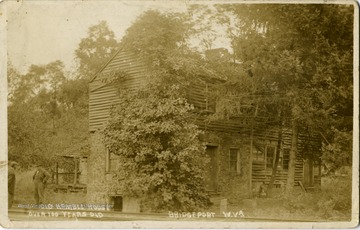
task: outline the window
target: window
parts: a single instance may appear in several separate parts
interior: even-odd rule
[[[257,164],[261,164],[266,169],[272,169],[272,168],[275,163],[276,152],[278,148],[277,148],[275,143],[274,142],[272,143],[265,144],[261,143],[254,143],[253,148],[253,161],[257,163]],[[289,166],[290,149],[280,147],[281,150],[279,154],[278,169],[282,169],[287,170]]]
[[[266,168],[272,168],[275,163],[275,160],[277,148],[273,146],[267,146],[266,149]],[[289,165],[290,150],[288,149],[283,149],[280,153],[279,159],[278,168],[286,170],[288,169]]]
[[[206,82],[205,89],[205,106],[204,110],[208,112],[215,112],[216,110],[216,98],[213,96],[215,95],[213,91],[214,89],[207,83]]]
[[[314,176],[317,177],[321,176],[321,165],[320,160],[314,160],[313,165],[313,169],[314,167],[313,172]]]
[[[266,149],[266,168],[272,168],[275,162],[275,152],[276,148],[272,146],[267,146]]]
[[[214,93],[215,88],[214,88],[213,84],[201,82],[191,84],[187,91],[188,102],[193,105],[196,110],[200,112],[212,113],[216,111],[216,93]]]
[[[106,157],[105,172],[112,172],[116,171],[119,166],[119,156],[118,156],[113,153],[111,153],[107,148],[106,151]]]
[[[253,146],[253,160],[260,161],[264,161],[265,159],[265,149],[264,145],[258,143],[254,143]]]
[[[238,149],[230,149],[229,156],[229,162],[230,172],[233,172],[240,173],[240,155]]]
[[[289,166],[290,150],[288,149],[283,149],[283,156],[282,160],[283,159],[282,161],[283,165],[283,169],[286,169],[287,170]]]

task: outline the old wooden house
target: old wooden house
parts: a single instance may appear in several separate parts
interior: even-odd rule
[[[275,154],[278,147],[278,129],[262,129],[250,128],[252,120],[248,118],[237,118],[209,121],[201,114],[208,114],[216,111],[216,102],[211,100],[212,87],[217,84],[217,80],[210,80],[200,84],[191,86],[189,90],[188,101],[194,105],[196,117],[195,122],[204,132],[203,140],[207,147],[206,151],[210,158],[206,181],[206,188],[211,196],[226,198],[231,202],[237,202],[256,195],[260,185],[269,183],[275,159]],[[91,135],[91,153],[88,159],[88,175],[87,202],[93,204],[113,204],[116,210],[131,211],[139,211],[138,205],[131,204],[131,198],[123,197],[115,191],[111,191],[112,171],[116,169],[117,157],[107,151],[103,143],[100,131],[110,116],[110,107],[119,100],[117,91],[113,85],[104,79],[114,77],[120,72],[127,72],[127,78],[123,83],[125,88],[131,92],[145,86],[149,80],[146,76],[147,69],[145,64],[134,54],[125,50],[119,50],[90,81],[89,112],[89,127]],[[296,163],[296,172],[295,179],[296,185],[303,185],[305,189],[314,187],[320,184],[320,164],[319,153],[321,144],[318,139],[301,134],[299,138],[298,150],[299,152]],[[291,130],[282,127],[282,137],[279,162],[275,182],[276,186],[280,186],[286,182],[287,171],[289,166],[289,156],[291,140]]]

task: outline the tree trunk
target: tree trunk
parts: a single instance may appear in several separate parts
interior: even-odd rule
[[[279,162],[281,148],[282,140],[282,132],[283,116],[282,112],[280,112],[279,117],[279,123],[278,136],[277,147],[275,155],[275,163],[272,168],[272,174],[267,191],[267,195],[269,196],[273,187],[276,177],[278,164]]]
[[[273,187],[276,177],[278,164],[279,162],[280,154],[282,139],[282,125],[280,125],[278,133],[278,139],[276,152],[275,157],[275,163],[272,168],[272,174],[267,191],[267,195],[268,197],[270,193],[271,195],[271,191]]]
[[[297,123],[294,119],[292,122],[292,137],[290,153],[289,162],[288,172],[287,183],[287,191],[291,191],[293,189],[295,180],[295,174],[296,162],[297,154],[298,134],[298,128]]]
[[[250,143],[250,148],[249,171],[249,198],[252,198],[252,172],[253,154],[253,143],[254,125],[255,121],[253,120],[257,117],[258,103],[255,108],[254,116],[253,117],[251,123]]]

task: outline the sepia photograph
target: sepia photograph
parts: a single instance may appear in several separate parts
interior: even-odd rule
[[[359,92],[359,40],[359,7],[356,1],[319,1],[315,2],[269,1],[104,1],[6,0],[0,2],[1,87],[0,92],[0,176],[4,185],[1,193],[0,222],[4,228],[296,228],[353,228],[359,225]]]

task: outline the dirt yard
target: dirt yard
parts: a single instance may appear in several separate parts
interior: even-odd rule
[[[15,198],[13,207],[15,207],[19,204],[35,204],[34,191],[34,186],[32,177],[34,173],[34,170],[29,170],[31,171],[18,172],[16,178]],[[55,192],[51,187],[51,185],[47,185],[45,189],[45,197],[44,204],[83,204],[86,202],[86,197],[84,193],[69,193]]]

